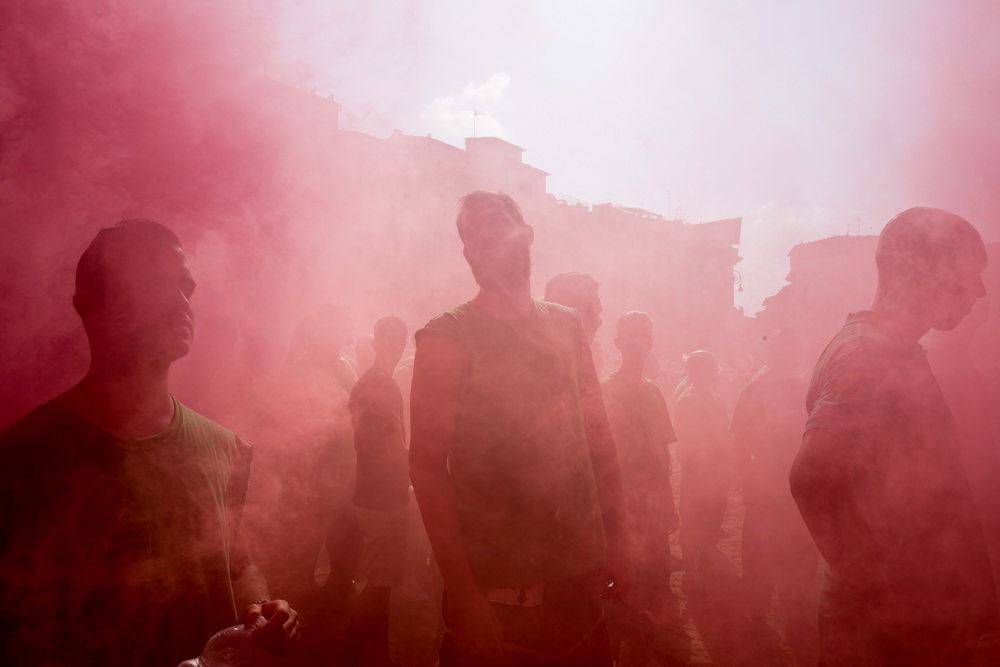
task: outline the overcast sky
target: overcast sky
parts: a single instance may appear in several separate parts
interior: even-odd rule
[[[602,2],[429,0],[424,2],[299,0],[281,5],[280,43],[268,63],[268,72],[294,85],[335,97],[342,104],[341,127],[386,137],[396,128],[410,134],[428,134],[458,146],[473,132],[473,109],[477,110],[476,134],[498,136],[525,148],[524,161],[549,173],[549,191],[587,201],[636,206],[693,223],[740,216],[744,219],[741,272],[745,291],[737,300],[750,314],[782,285],[792,244],[850,232],[877,233],[892,214],[913,205],[941,206],[966,216],[992,241],[1000,237],[1000,1],[842,0],[835,2],[660,0]]]

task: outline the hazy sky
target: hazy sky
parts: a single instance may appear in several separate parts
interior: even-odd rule
[[[343,104],[340,126],[386,138],[395,127],[409,134],[427,134],[456,145],[472,133],[475,108],[477,134],[499,136],[526,149],[524,161],[551,173],[548,190],[592,203],[610,201],[696,222],[741,216],[744,221],[741,270],[745,292],[737,298],[750,314],[782,285],[792,244],[849,232],[877,233],[892,214],[913,205],[936,205],[966,216],[994,241],[1000,228],[1000,198],[995,183],[1000,174],[1000,3],[990,0],[843,0],[836,2],[653,0],[606,2],[508,0],[502,3],[452,0],[361,2],[300,1],[281,5],[283,19],[279,48],[269,59],[268,72],[288,82],[335,98]]]

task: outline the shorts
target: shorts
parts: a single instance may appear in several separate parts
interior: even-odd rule
[[[359,507],[355,504],[354,509],[357,522],[363,537],[363,548],[361,571],[367,586],[380,587],[389,587],[401,585],[404,579],[407,553],[408,505],[390,510],[379,510]]]

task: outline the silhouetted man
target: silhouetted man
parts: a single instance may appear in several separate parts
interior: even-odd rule
[[[742,535],[742,578],[754,632],[758,641],[774,636],[766,627],[773,589],[777,587],[781,601],[787,610],[787,634],[790,644],[802,654],[812,654],[815,643],[815,595],[818,554],[789,491],[786,481],[800,443],[807,415],[804,406],[807,384],[798,371],[800,343],[797,333],[787,328],[768,337],[766,345],[766,363],[740,392],[733,413],[731,428],[746,510]]]
[[[465,255],[480,289],[475,298],[436,318],[418,333],[412,396],[411,480],[445,585],[445,619],[448,629],[440,655],[440,665],[509,665],[522,664],[611,665],[610,649],[599,596],[606,578],[617,576],[625,562],[621,534],[622,490],[615,449],[583,328],[575,311],[531,298],[529,249],[534,236],[516,203],[507,195],[478,191],[464,197],[456,220]],[[611,573],[601,573],[607,561]]]
[[[618,451],[624,490],[626,527],[630,557],[634,570],[633,582],[624,600],[631,613],[623,614],[621,633],[630,645],[628,653],[639,664],[647,664],[654,633],[645,614],[661,612],[664,600],[669,594],[670,562],[669,535],[680,527],[670,480],[671,458],[669,447],[676,439],[665,400],[659,387],[642,372],[653,346],[653,324],[646,313],[632,311],[619,318],[614,343],[621,353],[621,367],[602,381],[601,386]],[[617,634],[619,623],[612,623],[612,628]]]
[[[977,636],[997,627],[997,604],[983,535],[960,457],[954,423],[918,340],[931,329],[954,329],[985,293],[981,275],[986,263],[985,247],[977,231],[963,218],[937,209],[913,207],[891,219],[880,236],[876,252],[878,287],[870,310],[850,315],[843,329],[826,348],[816,365],[807,399],[810,416],[790,477],[792,492],[818,548],[829,564],[820,597],[820,664],[837,665],[968,665]]]
[[[602,320],[601,313],[603,309],[599,295],[599,284],[590,274],[577,272],[568,272],[552,277],[546,285],[543,300],[552,303],[556,303],[571,308],[576,309],[579,314],[587,343],[592,344]]]
[[[599,285],[595,278],[589,274],[578,272],[567,272],[555,276],[547,282],[543,299],[547,302],[559,304],[574,309],[579,313],[584,332],[585,339],[591,348],[591,353],[597,372],[603,375],[604,357],[600,344],[595,342],[596,334],[602,322],[601,313],[603,309],[599,294]]]
[[[253,448],[234,434],[185,407],[167,391],[169,366],[189,352],[193,334],[192,296],[195,284],[176,235],[156,222],[138,218],[100,231],[79,262],[73,303],[83,322],[91,349],[90,369],[79,383],[0,433],[0,559],[2,664],[170,665],[199,654],[211,634],[242,619],[269,618],[267,625],[257,632],[262,644],[275,652],[286,651],[298,631],[297,615],[283,600],[267,601],[267,586],[248,556],[241,534],[241,519]]]
[[[719,367],[715,355],[706,350],[699,350],[689,354],[685,361],[688,384],[676,399],[674,423],[679,443],[681,471],[680,512],[681,519],[680,540],[686,572],[697,581],[697,573],[707,565],[706,556],[714,556],[728,497],[728,488],[732,481],[732,439],[729,429],[729,420],[723,400],[712,389],[719,377]]]
[[[351,393],[350,408],[357,454],[357,479],[353,499],[354,510],[363,538],[362,571],[366,584],[354,604],[347,640],[346,663],[385,666],[393,665],[389,648],[389,607],[391,588],[402,584],[406,565],[409,480],[401,390],[392,376],[406,346],[407,328],[403,321],[395,317],[385,317],[376,322],[371,342],[375,355],[373,365],[358,381]]]
[[[351,391],[358,378],[355,368],[341,350],[353,341],[353,324],[345,306],[328,302],[300,322],[291,341],[288,362],[265,410],[263,433],[256,437],[268,458],[265,470],[277,501],[265,512],[261,532],[279,537],[267,544],[266,572],[274,590],[289,596],[304,596],[314,592],[318,558],[325,546],[330,564],[325,591],[334,593],[327,602],[339,603],[354,591],[353,579],[362,543],[351,501],[356,475],[356,455],[348,405]]]

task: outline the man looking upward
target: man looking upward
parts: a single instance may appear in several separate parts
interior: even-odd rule
[[[530,287],[530,248],[534,236],[516,203],[505,194],[476,191],[463,198],[457,220],[458,231],[480,292],[471,300],[434,319],[418,333],[411,404],[412,426],[410,476],[445,585],[445,619],[448,630],[440,655],[440,665],[488,665],[493,658],[512,664],[612,665],[599,594],[605,581],[620,577],[626,560],[622,532],[622,489],[615,448],[586,339],[577,313],[564,307],[532,299]]]
[[[175,665],[200,653],[211,634],[241,620],[269,619],[257,633],[261,645],[275,653],[286,652],[298,632],[297,614],[282,600],[267,601],[267,587],[247,553],[240,526],[252,455],[252,445],[183,405],[167,391],[170,364],[188,353],[194,335],[192,301],[195,284],[177,236],[159,223],[137,218],[100,231],[78,263],[74,303],[90,343],[90,366],[82,381],[0,433],[0,626],[0,664]]]

